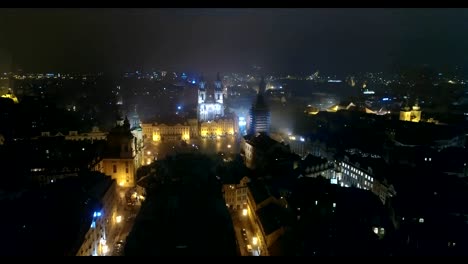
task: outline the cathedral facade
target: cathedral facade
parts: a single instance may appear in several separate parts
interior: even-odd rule
[[[222,83],[220,79],[219,72],[217,75],[217,79],[214,83],[214,93],[209,92],[206,83],[202,77],[199,83],[198,95],[198,99],[197,116],[199,122],[211,121],[220,118],[224,116],[223,91]]]

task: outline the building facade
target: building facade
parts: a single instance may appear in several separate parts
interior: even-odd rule
[[[166,141],[181,140],[190,140],[191,126],[187,123],[177,123],[173,124],[157,123],[147,123],[143,124],[142,123],[143,137],[151,140],[154,142]]]
[[[220,119],[209,121],[201,122],[200,127],[200,136],[203,137],[224,136],[229,135],[233,135],[237,133],[236,124],[235,120],[226,118],[227,119]]]
[[[222,83],[220,79],[219,73],[218,72],[217,79],[214,84],[214,94],[209,94],[207,85],[202,76],[199,83],[198,98],[198,105],[197,110],[198,120],[201,122],[214,120],[224,116],[223,91],[222,87]]]
[[[91,217],[91,224],[76,255],[79,256],[104,256],[109,254],[109,246],[107,242],[116,235],[117,225],[118,225],[117,218],[117,209],[118,199],[116,181],[107,177],[105,179],[97,183],[90,191],[91,196],[99,201],[101,207],[94,211]]]
[[[90,132],[84,133],[78,133],[78,131],[69,131],[68,135],[65,135],[65,139],[68,140],[82,141],[87,140],[93,141],[94,140],[106,140],[107,138],[107,132],[100,131],[98,127],[94,126]]]
[[[129,120],[125,118],[123,126],[119,124],[109,132],[106,149],[102,161],[102,167],[105,174],[110,176],[117,181],[118,185],[126,187],[134,187],[136,183],[136,170],[142,165],[143,159],[143,138],[141,129],[139,130],[130,130]]]
[[[239,210],[245,208],[246,208],[247,201],[248,197],[247,195],[248,191],[248,186],[249,178],[245,176],[238,182],[240,183],[228,184],[223,184],[223,194],[226,204],[229,208],[231,208]]]
[[[277,152],[286,153],[290,153],[289,146],[274,140],[264,133],[259,134],[255,135],[250,134],[245,136],[241,138],[241,155],[243,155],[244,161],[247,168],[251,169],[264,168],[270,165],[268,161],[272,153]]]
[[[420,122],[421,120],[421,114],[422,112],[419,106],[417,100],[415,104],[412,108],[410,108],[407,106],[403,107],[400,112],[400,120],[403,121]]]
[[[373,192],[385,204],[388,199],[396,195],[396,193],[392,185],[388,183],[384,175],[378,175],[379,173],[374,169],[378,169],[378,165],[373,167],[367,163],[367,165],[362,162],[352,160],[349,156],[344,156],[343,160],[338,162],[338,169],[335,175],[338,184],[345,187],[355,187]],[[385,169],[379,168],[381,172]]]

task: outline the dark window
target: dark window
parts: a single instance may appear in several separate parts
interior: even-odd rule
[[[113,165],[113,173],[116,173],[117,171],[117,166],[115,165]]]

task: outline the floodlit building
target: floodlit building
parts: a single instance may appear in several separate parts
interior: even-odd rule
[[[403,107],[400,112],[400,120],[403,121],[420,122],[421,118],[421,114],[422,112],[419,106],[417,100],[415,104],[412,108],[410,108],[407,106]]]
[[[120,186],[130,187],[134,187],[136,182],[136,170],[142,165],[143,159],[142,157],[143,153],[143,137],[141,128],[131,130],[128,118],[125,119],[122,125],[119,121],[117,124],[108,134],[107,144],[102,161],[103,172],[115,179]]]
[[[182,140],[189,140],[190,138],[191,126],[186,122],[166,122],[164,123],[146,123],[142,124],[143,133],[144,137],[151,140],[155,142],[165,141]]]
[[[236,182],[225,182],[223,185],[223,195],[227,206],[239,210],[245,208],[247,203],[247,198],[248,187],[247,185],[250,180],[248,177],[244,176],[240,181]]]
[[[217,79],[214,84],[214,92],[212,95],[208,93],[208,89],[202,75],[199,83],[198,98],[198,105],[197,109],[198,119],[201,122],[214,120],[224,116],[223,92],[222,83],[218,72]]]

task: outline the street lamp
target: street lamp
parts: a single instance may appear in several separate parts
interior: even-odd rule
[[[242,216],[247,216],[247,209],[243,209],[242,214],[244,215]]]
[[[122,221],[122,216],[118,215],[120,216],[116,216],[116,222],[119,223]]]

